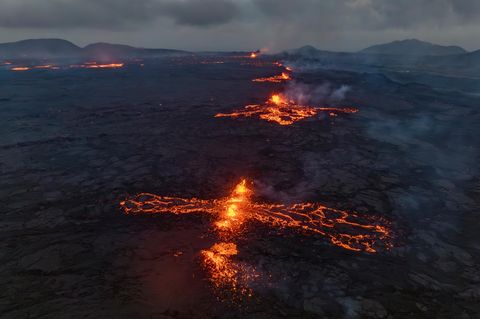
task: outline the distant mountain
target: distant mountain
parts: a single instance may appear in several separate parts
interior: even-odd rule
[[[136,48],[131,46],[125,45],[114,44],[104,43],[94,43],[87,46],[83,48],[83,53],[89,56],[100,56],[105,55],[116,56],[129,55],[135,52]]]
[[[369,49],[367,54],[365,49],[356,53],[324,51],[308,46],[282,52],[273,56],[277,59],[284,60],[296,66],[297,70],[302,68],[309,69],[316,68],[327,69],[346,70],[366,72],[398,72],[408,74],[412,74],[416,72],[447,76],[460,76],[476,78],[480,78],[480,50],[469,53],[460,48],[451,50],[451,54],[446,54],[444,49],[449,47],[436,46],[432,44],[427,44],[428,50],[420,51],[418,48],[413,55],[413,48],[409,54],[404,53],[405,48],[392,54],[386,53],[389,50],[380,50],[383,53],[376,53],[380,51],[378,50]],[[421,41],[398,41],[393,43],[417,43]],[[425,47],[422,43],[419,47]],[[421,51],[423,55],[418,55]],[[453,52],[461,52],[456,54]]]
[[[63,57],[68,57],[77,55],[81,53],[82,49],[74,44],[68,41],[60,39],[33,39],[29,40],[26,40],[15,42],[0,44],[0,56],[10,58],[45,58],[62,56]]]
[[[287,51],[288,54],[299,55],[306,57],[313,57],[319,54],[321,51],[314,47],[310,45],[305,45],[307,46],[300,47],[300,48]]]
[[[137,48],[126,45],[103,43],[90,44],[83,48],[79,47],[68,41],[60,39],[36,39],[34,40],[26,40],[10,43],[0,44],[0,57],[5,58],[31,58],[35,59],[40,58],[94,58],[103,61],[109,61],[124,58],[132,58],[153,57],[169,55],[183,55],[191,53],[185,51],[164,49],[151,49]]]
[[[458,46],[446,46],[438,45],[414,39],[407,39],[409,40],[396,41],[385,44],[381,44],[372,46],[362,50],[358,53],[377,54],[402,55],[411,55],[424,56],[428,55],[435,56],[462,54],[467,53],[466,50]]]

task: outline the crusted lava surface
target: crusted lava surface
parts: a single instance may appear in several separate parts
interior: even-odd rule
[[[478,173],[480,134],[479,96],[437,90],[425,85],[397,83],[382,75],[328,70],[303,71],[293,69],[291,82],[252,82],[281,73],[283,69],[265,57],[259,59],[187,58],[144,60],[141,65],[125,62],[122,67],[37,69],[20,73],[0,68],[0,181],[0,318],[319,318],[477,318],[480,311],[480,239],[477,226],[480,201],[480,181]],[[326,93],[307,105],[322,107],[352,106],[359,112],[334,116],[321,113],[283,126],[257,117],[215,118],[215,114],[228,114],[245,105],[262,105],[273,93],[288,91],[291,86],[328,88]],[[228,235],[215,227],[223,221],[212,207],[228,197],[241,179],[249,179],[255,192],[253,209],[262,214]],[[338,239],[338,234],[358,235],[356,227],[369,234],[381,233],[377,227],[388,227],[388,244],[366,244]],[[152,199],[187,205],[187,215],[158,206],[159,214],[125,214],[125,208],[156,209],[142,204]],[[226,212],[236,216],[239,198],[224,201]],[[321,222],[321,233],[310,226],[311,210]],[[297,203],[311,203],[294,216],[291,208]],[[344,86],[350,88],[340,101],[335,92]],[[334,232],[330,229],[332,217],[341,224]],[[284,219],[276,224],[270,221],[274,213]],[[194,201],[201,209],[193,209],[185,199]],[[345,217],[338,212],[354,212],[354,217]]]

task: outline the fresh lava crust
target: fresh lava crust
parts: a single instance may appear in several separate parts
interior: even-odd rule
[[[227,117],[231,118],[252,117],[256,116],[263,120],[276,123],[280,125],[291,125],[299,121],[316,116],[320,113],[324,112],[331,116],[336,116],[340,113],[357,113],[359,109],[351,108],[316,107],[299,105],[280,94],[274,94],[265,104],[261,105],[257,104],[245,106],[243,109],[229,113],[219,113],[215,115],[216,118]]]

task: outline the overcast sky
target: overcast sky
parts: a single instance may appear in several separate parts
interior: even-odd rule
[[[28,38],[65,38],[81,46],[94,42],[104,41],[147,47],[195,50],[251,50],[259,48],[276,51],[310,44],[322,49],[349,51],[361,49],[370,45],[399,39],[416,38],[436,43],[460,45],[469,50],[480,49],[480,0],[0,0],[0,43]]]

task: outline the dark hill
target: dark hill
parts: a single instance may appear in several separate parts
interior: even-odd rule
[[[384,44],[375,45],[359,51],[360,53],[379,54],[404,55],[432,55],[436,56],[462,54],[467,53],[467,51],[462,48],[458,46],[446,46],[438,45],[414,39],[410,39],[408,40],[396,41]]]
[[[31,40],[26,40],[15,42],[0,44],[0,56],[10,58],[40,58],[63,57],[75,56],[81,53],[82,49],[74,44],[68,41],[60,39],[29,39]]]

